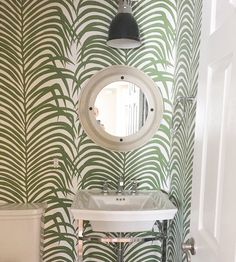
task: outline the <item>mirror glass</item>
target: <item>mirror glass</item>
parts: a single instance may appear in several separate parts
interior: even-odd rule
[[[96,121],[105,131],[111,135],[119,137],[125,137],[137,133],[144,125],[147,118],[148,112],[148,103],[146,98],[144,94],[141,89],[133,83],[126,81],[115,81],[108,85],[103,88],[98,94],[96,98],[94,108],[93,108]]]

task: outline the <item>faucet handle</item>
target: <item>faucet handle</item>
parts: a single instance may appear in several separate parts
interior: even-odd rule
[[[131,194],[136,194],[137,193],[137,189],[139,185],[139,180],[137,179],[133,179],[132,181],[131,179],[132,185],[131,190]]]
[[[103,192],[103,194],[107,194],[108,192],[108,184],[112,181],[110,180],[105,180],[103,184],[102,194]]]
[[[129,180],[134,184],[139,183],[140,180],[136,178]]]

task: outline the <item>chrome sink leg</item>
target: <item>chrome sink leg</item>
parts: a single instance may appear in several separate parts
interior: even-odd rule
[[[117,262],[123,262],[123,249],[121,245],[121,243],[119,243],[119,245],[117,255]]]
[[[162,220],[161,233],[163,238],[162,241],[162,255],[161,262],[166,262],[166,257],[167,241],[167,234],[168,222],[169,221],[165,220],[163,222]]]
[[[83,239],[82,241],[83,233],[83,220],[79,220],[77,221],[78,225],[78,248],[77,253],[78,251],[78,262],[83,262]]]
[[[117,252],[117,262],[124,262],[123,251],[124,253],[123,243],[119,242],[121,243],[118,243]],[[120,237],[121,239],[122,235],[120,232]]]

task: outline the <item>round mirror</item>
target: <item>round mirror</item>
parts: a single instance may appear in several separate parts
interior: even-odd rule
[[[155,134],[161,122],[163,111],[163,106],[162,97],[158,88],[152,80],[152,79],[136,68],[120,65],[112,66],[100,71],[91,78],[81,92],[79,102],[79,117],[82,125],[86,133],[94,142],[103,147],[116,151],[129,151],[137,148],[148,142],[151,137]]]
[[[148,113],[148,103],[145,95],[140,88],[133,83],[125,81],[116,81],[109,84],[102,89],[98,94],[95,101],[94,114],[96,118],[97,123],[101,125],[104,130],[111,135],[119,137],[125,137],[137,133],[144,125],[146,121]]]

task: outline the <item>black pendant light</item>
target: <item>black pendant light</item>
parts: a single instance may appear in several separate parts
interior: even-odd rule
[[[132,0],[119,0],[119,4],[118,13],[114,18],[111,23],[109,30],[108,38],[107,43],[108,46],[116,48],[129,49],[136,48],[140,46],[141,44],[139,33],[139,29],[137,23],[134,18],[132,14],[132,8],[131,6]]]

